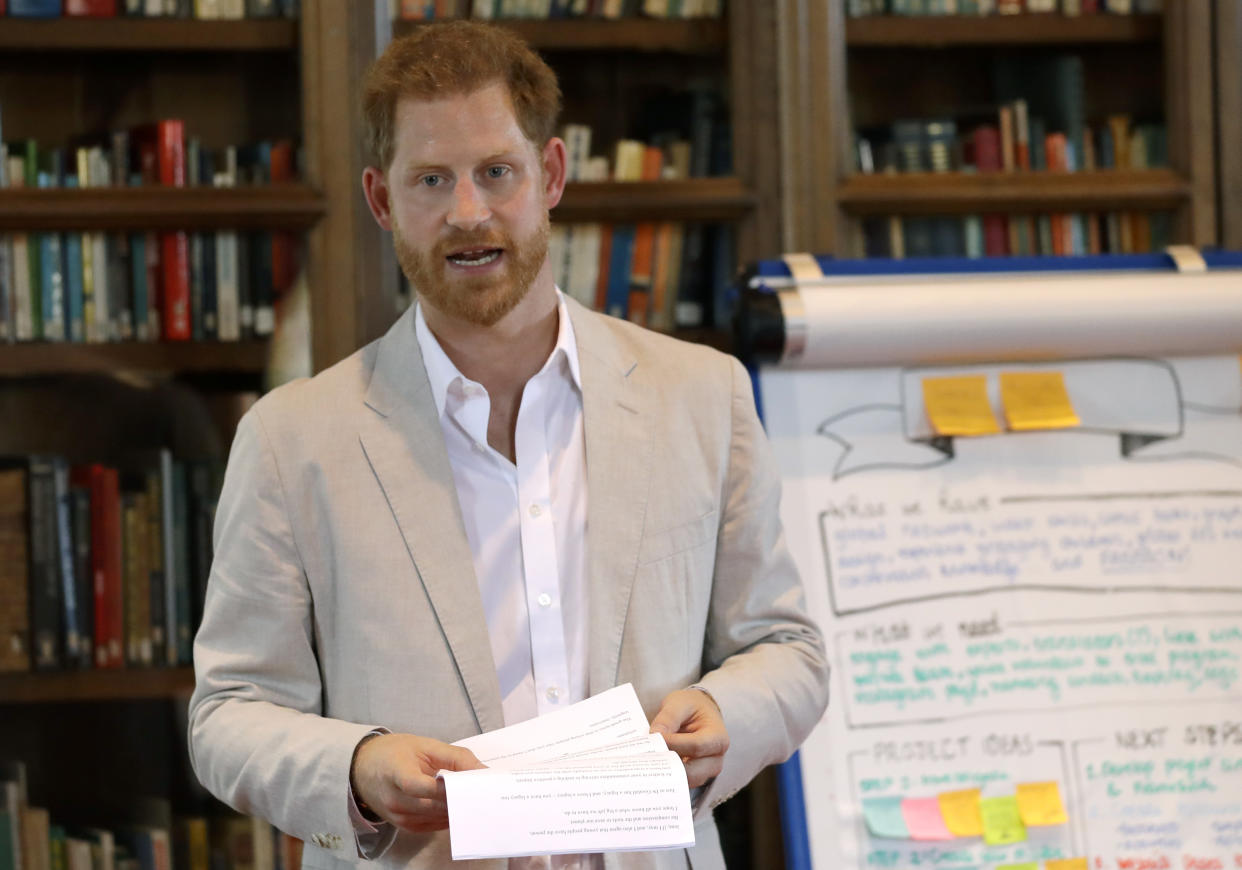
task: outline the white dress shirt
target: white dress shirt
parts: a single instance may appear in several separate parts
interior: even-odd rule
[[[515,464],[487,444],[490,398],[484,386],[461,375],[429,329],[420,306],[414,327],[441,424],[481,594],[500,686],[505,724],[511,725],[585,699],[588,689],[588,618],[585,547],[587,499],[583,412],[577,346],[563,296],[558,292],[558,336],[553,352],[523,390],[516,422],[514,446]],[[541,868],[581,870],[603,866],[597,855],[510,859],[510,870]]]

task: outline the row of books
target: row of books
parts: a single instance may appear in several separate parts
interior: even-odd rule
[[[423,20],[472,17],[482,19],[537,19],[592,18],[617,19],[642,16],[665,19],[690,18],[719,18],[723,13],[723,0],[389,0],[392,19]]]
[[[15,17],[50,18],[62,17],[164,17],[238,20],[249,18],[298,17],[300,0],[0,0],[0,14]]]
[[[270,336],[275,328],[275,301],[279,292],[274,278],[278,251],[287,246],[275,241],[271,232],[148,232],[144,233],[54,232],[0,234],[0,342],[34,341],[104,343],[122,341],[241,341]]]
[[[299,266],[298,237],[286,231],[222,232],[153,231],[118,233],[72,231],[0,234],[0,341],[238,340],[269,335],[274,329],[274,299],[294,282]],[[0,145],[0,188],[75,188],[208,185],[222,188],[289,181],[294,177],[295,147],[288,141],[215,149],[203,147],[196,138],[185,139],[182,121],[168,120],[109,135],[110,148],[98,144],[42,149],[34,139]]]
[[[1066,16],[1105,14],[1153,14],[1163,11],[1164,0],[849,0],[847,11],[850,17],[885,15],[916,16],[938,16],[953,15],[976,16],[1059,13]]]
[[[1076,140],[1063,131],[1046,132],[1042,118],[1028,118],[1024,100],[1013,105],[1001,107],[999,124],[982,124],[962,136],[954,119],[895,122],[882,140],[860,137],[857,141],[857,170],[863,174],[921,172],[1015,172],[1038,171],[1069,172],[1108,169],[1148,169],[1168,166],[1167,128],[1159,124],[1134,124],[1128,115],[1113,115],[1097,126],[1085,126]]]
[[[105,825],[65,825],[54,821],[48,809],[29,805],[24,766],[20,761],[0,762],[0,870],[301,870],[302,842],[277,830],[262,819],[235,814],[215,816],[173,816],[168,800],[157,798],[138,798],[125,823]]]
[[[998,214],[970,215],[963,217],[939,216],[893,216],[867,219],[863,222],[864,256],[902,259],[920,257],[1076,256],[1115,253],[1130,254],[1159,252],[1173,242],[1173,215],[1168,212],[1111,211],[1087,213]]]
[[[72,465],[58,456],[11,457],[0,460],[0,637],[0,671],[13,671],[189,665],[193,631],[198,622],[211,561],[211,533],[221,473],[218,462],[175,460],[167,449],[136,457],[124,470],[98,463]]]

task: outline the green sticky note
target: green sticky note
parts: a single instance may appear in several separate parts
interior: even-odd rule
[[[997,866],[996,870],[1039,870],[1038,862],[1029,862],[1006,865]]]
[[[1018,803],[1015,796],[984,798],[979,804],[983,823],[985,842],[990,845],[1006,845],[1026,840],[1026,830],[1021,818]]]
[[[909,839],[910,835],[902,811],[903,798],[898,795],[888,797],[871,797],[863,799],[863,810],[867,827],[873,836],[888,839]]]

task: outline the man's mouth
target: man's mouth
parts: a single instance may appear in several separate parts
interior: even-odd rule
[[[502,249],[492,248],[482,248],[456,252],[446,257],[452,264],[463,267],[477,267],[489,264],[496,260],[502,253]]]

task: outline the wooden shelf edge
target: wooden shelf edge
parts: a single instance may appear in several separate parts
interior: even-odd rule
[[[0,344],[0,377],[23,377],[45,375],[108,373],[122,371],[169,374],[224,374],[260,377],[266,369],[268,346],[265,340],[240,342],[132,342],[101,344],[58,342]]]
[[[628,18],[624,19],[562,19],[556,20],[496,19],[491,22],[515,32],[537,50],[574,52],[593,51],[621,51],[645,53],[655,52],[694,55],[711,55],[723,52],[727,44],[727,28],[723,19],[656,19]],[[399,20],[393,22],[394,37],[411,32],[421,25],[417,21]]]
[[[253,19],[237,21],[206,21],[182,19],[136,18],[79,18],[29,19],[0,17],[0,49],[8,51],[155,51],[202,51],[224,53],[248,51],[289,51],[298,47],[298,21],[289,19]]]
[[[649,220],[719,221],[726,222],[740,219],[754,209],[758,197],[737,176],[669,181],[607,182],[578,182],[567,185],[561,202],[552,210],[552,219],[559,222],[587,221],[608,222],[627,222]]]
[[[842,209],[857,216],[896,214],[951,214],[981,211],[1106,210],[1114,208],[1163,209],[1181,206],[1191,195],[1191,182],[1172,170],[1106,171],[1067,173],[1048,172],[1026,173],[854,175],[838,187],[837,198]]]
[[[0,190],[0,231],[149,229],[270,228],[308,229],[326,213],[324,196],[305,184],[289,184],[264,187],[219,188],[199,187],[173,188],[149,187],[129,187],[74,189],[39,189],[21,188]]]
[[[191,667],[138,669],[62,671],[0,674],[0,705],[10,704],[159,699],[187,697],[194,688],[194,673]]]
[[[1025,14],[1014,16],[873,16],[847,19],[846,42],[849,47],[918,47],[931,48],[972,45],[1069,44],[1100,43],[1139,43],[1160,41],[1163,23],[1161,15],[1098,15],[1069,17],[1058,14]]]

